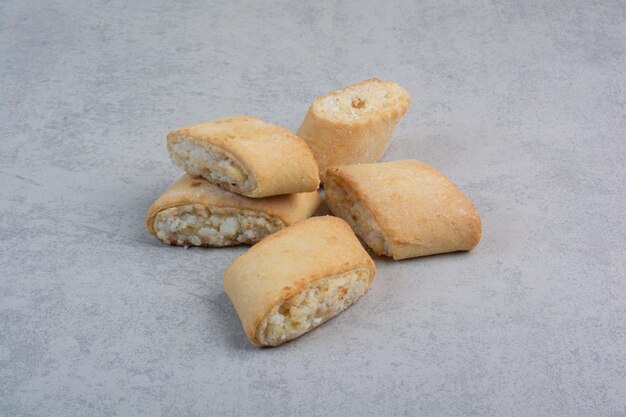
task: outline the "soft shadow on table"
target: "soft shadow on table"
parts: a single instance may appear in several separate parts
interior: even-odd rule
[[[471,256],[472,252],[470,251],[462,251],[443,253],[439,254],[435,254],[424,256],[395,260],[391,257],[377,255],[367,248],[367,247],[362,240],[361,242],[365,247],[369,254],[376,263],[393,264],[409,264],[413,263],[417,265],[419,263],[427,263],[439,260],[446,259],[451,259],[459,257],[467,256]]]

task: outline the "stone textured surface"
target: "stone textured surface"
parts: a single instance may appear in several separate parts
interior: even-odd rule
[[[232,2],[74,1],[8,0],[0,6],[0,416],[321,416],[325,415],[386,416],[626,416],[626,304],[625,262],[626,154],[626,4],[622,1],[482,1],[328,2]],[[180,125],[238,113],[258,116],[296,130],[313,97],[371,76],[396,80],[412,94],[414,104],[396,133],[385,159],[415,158],[440,168],[474,200],[484,220],[484,239],[474,252],[395,262],[376,258],[380,274],[367,297],[342,315],[295,342],[276,349],[257,350],[248,343],[221,285],[223,271],[245,248],[212,250],[169,248],[147,235],[143,219],[150,202],[181,173],[168,162],[164,134]]]

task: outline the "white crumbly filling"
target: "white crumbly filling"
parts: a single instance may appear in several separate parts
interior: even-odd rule
[[[339,90],[317,101],[315,109],[316,113],[328,113],[329,115],[343,118],[356,119],[379,113],[381,109],[388,107],[393,102],[398,99],[402,92],[395,84],[380,82],[367,82],[362,84],[349,87]]]
[[[193,175],[200,176],[214,183],[216,183],[231,191],[248,190],[251,188],[251,182],[248,176],[238,163],[220,151],[217,147],[204,143],[196,143],[190,139],[182,138],[178,138],[176,142],[172,143],[170,147],[170,155],[173,163]]]
[[[351,193],[347,193],[344,188],[336,183],[333,183],[334,187],[327,187],[326,192],[328,203],[333,213],[346,221],[354,231],[376,254],[381,255],[392,256],[388,243],[379,226],[368,209]]]
[[[163,210],[158,213],[154,221],[154,229],[158,238],[167,244],[190,246],[228,246],[240,244],[254,244],[269,235],[281,229],[285,225],[278,219],[271,219],[260,213],[246,211],[234,213],[216,209],[212,211],[203,205],[197,204],[188,204]]]
[[[333,278],[317,280],[296,296],[274,307],[257,328],[257,339],[261,345],[275,346],[296,338],[318,326],[338,314],[356,301],[367,291],[369,276],[369,272],[364,270],[356,270],[345,273]]]

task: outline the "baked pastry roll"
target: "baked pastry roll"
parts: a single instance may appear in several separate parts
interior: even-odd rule
[[[146,222],[149,232],[166,244],[190,246],[213,246],[217,247],[244,244],[254,244],[266,236],[303,219],[310,217],[321,203],[321,198],[317,192],[291,194],[257,199],[249,198],[224,190],[204,179],[186,174],[163,193],[150,207],[147,214]]]
[[[374,263],[346,223],[337,217],[323,216],[301,221],[266,238],[237,259],[227,270],[224,277],[224,288],[235,307],[248,338],[256,346],[276,346],[298,337],[325,322],[358,300],[368,289],[376,273]]]
[[[377,255],[392,256],[395,260],[447,252],[472,250],[478,243],[481,236],[481,221],[475,208],[467,198],[447,177],[428,165],[412,160],[334,167],[328,170],[324,189],[327,203],[332,213],[346,220],[354,230]]]
[[[406,90],[394,82],[385,82],[375,78],[342,89],[316,99],[311,106],[297,133],[298,136],[305,140],[312,150],[319,167],[320,177],[324,181],[326,169],[332,166],[376,162],[380,160],[386,150],[395,127],[410,106],[410,97]]]
[[[184,127],[170,132],[167,137],[167,148],[173,163],[193,175],[201,176],[225,189],[243,195],[256,198],[284,194],[316,191],[319,185],[318,168],[312,153],[304,141],[285,129],[253,117],[245,116],[235,116],[228,118],[210,121]]]

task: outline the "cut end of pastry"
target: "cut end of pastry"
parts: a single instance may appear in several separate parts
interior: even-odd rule
[[[276,346],[294,339],[304,334],[330,319],[341,312],[359,299],[367,291],[370,281],[370,272],[363,270],[355,270],[330,278],[313,281],[310,285],[294,296],[273,307],[269,314],[264,318],[257,328],[255,338],[260,346]]]
[[[313,153],[305,141],[284,128],[250,116],[234,116],[226,118],[208,121],[182,127],[170,132],[167,137],[167,147],[173,163],[193,175],[202,177],[226,190],[249,197],[258,198],[280,195],[315,191],[319,186],[319,169]]]
[[[153,224],[153,228],[155,236],[165,243],[170,245],[222,247],[243,244],[254,244],[269,235],[279,230],[284,226],[279,219],[271,219],[260,213],[249,211],[228,212],[228,209],[210,210],[205,206],[198,204],[187,204],[162,210],[156,215]]]
[[[320,216],[298,222],[264,239],[234,261],[224,274],[223,287],[233,304],[248,338],[256,346],[275,346],[290,341],[322,324],[355,302],[367,291],[376,273],[375,265],[346,222],[336,217]]]
[[[233,157],[218,147],[205,142],[182,136],[176,136],[168,139],[168,149],[173,163],[192,175],[200,176],[213,183],[217,184],[224,189],[244,195],[250,195],[254,190],[255,186],[254,179],[249,176],[241,164]]]
[[[342,122],[354,122],[362,119],[367,120],[381,116],[395,118],[400,117],[406,113],[410,104],[410,97],[406,90],[396,83],[383,81],[373,78],[339,90],[315,100],[312,110],[321,117]]]
[[[348,191],[337,181],[332,178],[328,178],[325,188],[325,194],[329,207],[334,214],[343,219],[348,223],[358,237],[360,238],[378,255],[392,256],[390,245],[381,230],[378,224],[370,212],[357,197],[354,193]]]

